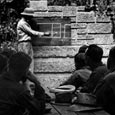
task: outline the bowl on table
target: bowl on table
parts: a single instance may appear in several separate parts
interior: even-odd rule
[[[60,86],[56,88],[51,88],[50,91],[51,93],[55,93],[55,102],[58,103],[71,103],[71,102],[73,95],[74,90],[75,92],[75,86],[71,85],[62,85],[64,86]]]

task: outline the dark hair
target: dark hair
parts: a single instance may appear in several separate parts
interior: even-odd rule
[[[78,53],[85,53],[85,52],[88,47],[87,45],[83,45],[79,48]]]
[[[103,49],[95,44],[91,44],[90,46],[89,44],[87,51],[86,52],[86,56],[88,56],[95,62],[100,62],[102,58],[103,54]]]
[[[111,58],[115,58],[115,46],[111,48],[109,54],[110,59]]]
[[[79,69],[86,65],[85,58],[85,53],[78,53],[74,56],[74,60],[76,68],[77,69]]]
[[[26,54],[22,52],[19,52],[11,56],[11,58],[9,60],[9,69],[12,69],[16,71],[23,71],[27,69],[30,65],[31,61],[31,58]]]

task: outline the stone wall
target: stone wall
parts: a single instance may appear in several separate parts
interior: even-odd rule
[[[45,19],[45,20],[57,17],[60,17],[62,20],[65,16],[66,17],[70,18],[71,36],[72,37],[64,38],[35,38],[34,44],[36,43],[36,45],[34,45],[34,53],[35,63],[35,67],[34,71],[37,77],[41,82],[44,87],[54,87],[58,86],[61,82],[69,77],[74,69],[74,62],[73,57],[77,52],[80,46],[86,44],[93,44],[91,43],[97,44],[103,48],[104,52],[103,58],[103,62],[106,63],[106,61],[108,54],[110,48],[114,45],[113,42],[113,36],[111,33],[111,25],[109,17],[95,17],[95,13],[93,12],[86,12],[84,11],[84,7],[66,6],[65,7],[59,6],[55,6],[39,5],[41,4],[37,2],[39,1],[30,1],[31,5],[30,6],[35,9],[34,18],[39,21]],[[46,44],[39,44],[42,43],[39,41],[43,41],[41,42]],[[45,18],[40,18],[43,17]]]

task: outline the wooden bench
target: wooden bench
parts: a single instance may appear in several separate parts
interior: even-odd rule
[[[110,114],[106,112],[102,109],[95,110],[85,111],[78,111],[80,110],[72,111],[68,110],[70,109],[70,105],[66,105],[62,104],[63,105],[59,104],[51,104],[53,103],[46,105],[51,108],[51,112],[45,115],[110,115]],[[75,106],[77,106],[76,104]]]

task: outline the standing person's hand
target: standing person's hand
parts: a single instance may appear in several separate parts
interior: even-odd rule
[[[44,32],[44,36],[50,36],[52,34],[49,32]]]
[[[38,32],[38,36],[40,37],[44,36],[44,32]]]

